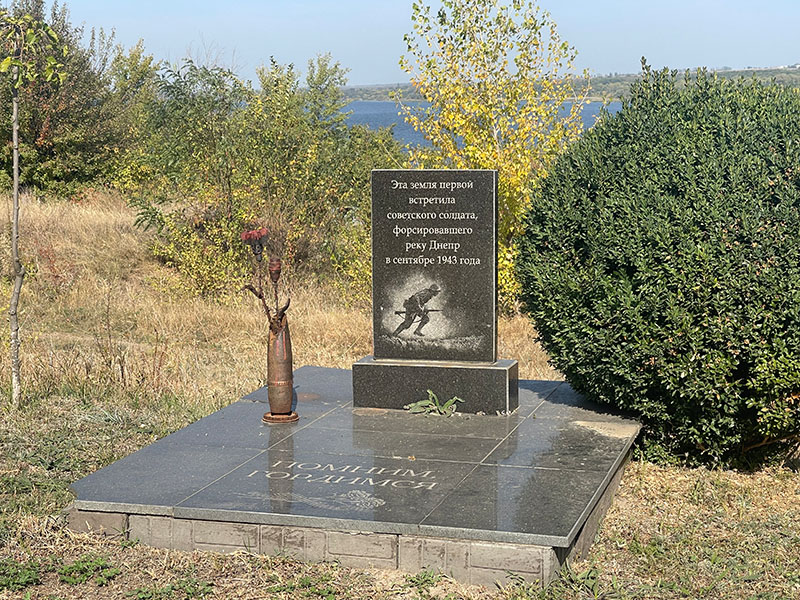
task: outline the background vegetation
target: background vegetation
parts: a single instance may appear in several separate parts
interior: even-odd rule
[[[248,263],[238,236],[244,230],[257,225],[270,229],[273,248],[297,274],[341,280],[356,301],[368,297],[368,259],[363,253],[369,241],[369,170],[402,165],[402,150],[388,130],[373,131],[363,126],[347,126],[341,87],[346,83],[346,70],[326,55],[309,61],[303,82],[294,67],[271,61],[258,71],[257,89],[226,69],[187,59],[171,66],[147,54],[141,43],[127,50],[113,44],[113,36],[72,26],[66,5],[55,2],[48,13],[44,0],[20,0],[11,7],[15,14],[28,13],[51,24],[66,48],[63,85],[39,79],[21,90],[21,129],[22,181],[40,197],[79,199],[91,188],[108,187],[121,191],[139,211],[138,224],[154,228],[153,253],[184,276],[183,285],[198,294],[220,297],[239,289]],[[5,146],[0,156],[0,187],[10,184],[11,150]],[[0,102],[0,135],[10,138],[10,102]],[[10,98],[8,87],[0,93]]]
[[[146,107],[146,130],[134,149],[137,171],[148,174],[146,179],[130,182],[131,194],[139,212],[139,223],[157,226],[156,255],[182,273],[190,288],[202,294],[220,296],[239,289],[249,265],[239,236],[242,231],[265,225],[270,232],[272,248],[298,276],[330,277],[335,269],[349,278],[364,259],[357,241],[370,239],[370,171],[374,168],[397,166],[402,159],[400,148],[388,130],[376,132],[361,126],[347,127],[340,89],[346,72],[326,55],[309,62],[303,88],[293,67],[272,63],[258,70],[259,90],[255,90],[224,69],[198,65],[189,59],[177,68],[164,67],[155,75],[157,95]],[[355,288],[364,296],[364,286]]]
[[[640,460],[630,463],[588,558],[562,574],[562,579],[544,592],[521,584],[498,591],[466,586],[437,573],[407,574],[302,563],[283,557],[160,550],[66,531],[59,511],[74,499],[68,488],[72,482],[225,405],[265,383],[263,313],[248,297],[232,298],[226,305],[185,291],[175,270],[160,263],[149,250],[155,233],[134,227],[136,214],[118,195],[94,192],[78,203],[42,201],[30,196],[23,198],[23,248],[32,265],[23,320],[25,334],[23,373],[28,405],[3,412],[0,421],[0,598],[134,598],[151,599],[218,598],[304,598],[401,599],[548,600],[709,598],[731,600],[753,597],[780,600],[800,595],[800,474],[775,467],[753,473],[656,465]],[[296,363],[345,368],[371,350],[371,318],[367,312],[348,306],[324,287],[293,289],[292,330]],[[499,356],[519,359],[523,379],[561,378],[549,365],[528,319],[518,315],[499,319]],[[101,563],[120,572],[101,586],[93,578],[73,585],[61,580],[61,569],[93,574]]]

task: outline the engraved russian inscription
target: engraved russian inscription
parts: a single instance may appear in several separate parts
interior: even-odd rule
[[[255,469],[245,477],[250,478],[261,476],[271,480],[303,481],[307,483],[320,483],[336,485],[383,487],[433,490],[438,485],[432,470],[417,470],[406,468],[366,467],[359,465],[340,465],[316,463],[302,463],[295,461],[278,460],[271,464],[267,470]]]
[[[496,172],[483,170],[375,170],[372,175],[373,283],[374,354],[376,358],[469,361],[492,362],[496,360]]]

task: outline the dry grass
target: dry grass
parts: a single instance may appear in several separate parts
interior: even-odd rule
[[[67,486],[73,481],[234,400],[264,383],[264,317],[249,296],[219,302],[190,298],[181,293],[173,272],[156,263],[147,251],[148,235],[134,228],[132,213],[115,196],[97,195],[83,204],[40,204],[29,198],[24,204],[23,249],[31,274],[23,290],[24,378],[29,405],[4,411],[0,427],[0,560],[38,561],[42,583],[20,591],[0,591],[4,598],[102,598],[199,598],[200,590],[215,598],[480,598],[539,598],[538,591],[522,587],[489,592],[430,575],[412,578],[395,573],[354,571],[333,565],[308,565],[281,559],[244,555],[190,554],[123,545],[66,532],[58,513],[72,498]],[[752,474],[667,468],[634,462],[625,474],[619,493],[588,559],[540,596],[548,598],[800,598],[800,475],[774,469]],[[369,314],[344,306],[328,289],[297,289],[290,312],[296,364],[346,367],[371,351]],[[526,318],[500,319],[500,355],[520,359],[521,377],[531,379],[561,378],[547,363]],[[105,556],[121,573],[106,585],[59,583],[57,569],[89,553]],[[2,385],[8,387],[7,352],[1,351]],[[0,282],[0,293],[7,302],[9,281]],[[2,330],[0,337],[7,346],[9,332]]]
[[[517,359],[520,364],[520,377],[524,379],[539,380],[563,380],[563,375],[550,366],[547,355],[536,341],[537,334],[529,319],[521,315],[517,315],[510,317],[501,317],[498,324],[498,353],[501,358],[510,358]]]
[[[22,563],[34,560],[45,567],[40,568],[42,584],[28,589],[46,590],[47,595],[31,597],[76,599],[165,598],[198,598],[203,597],[250,600],[269,598],[363,598],[409,600],[420,598],[421,588],[440,597],[452,594],[451,598],[482,600],[494,596],[478,586],[466,586],[450,581],[433,582],[430,586],[417,585],[404,575],[373,570],[353,570],[333,564],[305,564],[278,557],[259,556],[242,552],[227,556],[206,552],[190,553],[131,546],[115,541],[66,531],[54,521],[28,519],[22,524],[15,544],[8,548],[9,556]],[[59,581],[58,567],[76,562],[87,555],[106,558],[108,563],[121,572],[102,587],[91,581],[76,585]],[[22,593],[15,595],[0,592],[0,599],[23,597]],[[177,592],[182,587],[190,587],[195,593]],[[172,594],[164,593],[168,585],[177,589]]]
[[[787,470],[773,469],[752,473],[664,468],[645,463],[632,463],[625,474],[624,481],[606,518],[598,542],[592,551],[591,562],[599,568],[601,584],[611,590],[615,579],[628,596],[636,598],[707,598],[736,599],[741,598],[780,599],[800,598],[800,476]]]
[[[25,379],[39,389],[48,381],[113,379],[122,389],[140,388],[155,393],[168,393],[211,409],[259,386],[263,379],[264,318],[255,303],[245,296],[222,302],[185,297],[175,283],[176,275],[154,261],[147,249],[148,236],[133,227],[133,215],[116,199],[101,196],[101,201],[80,205],[39,203],[30,199],[24,203],[23,244],[31,275],[24,289],[22,322],[24,338]],[[368,349],[367,316],[334,306],[323,308],[323,294],[297,293],[291,313],[297,364],[347,365]]]
[[[220,302],[187,297],[178,289],[175,273],[157,263],[148,252],[148,235],[133,227],[134,216],[117,197],[99,194],[84,204],[54,203],[44,204],[27,197],[23,203],[22,245],[30,273],[23,292],[24,379],[39,390],[54,388],[54,382],[112,379],[125,389],[139,388],[146,394],[169,393],[210,409],[233,400],[263,383],[265,319],[253,298],[243,295]],[[365,311],[345,306],[330,290],[311,285],[294,289],[290,316],[296,366],[307,364],[345,368],[371,352],[371,318]],[[523,378],[560,378],[549,366],[528,321],[519,316],[500,320],[500,355],[519,359]],[[2,288],[4,302],[10,289],[7,283]]]

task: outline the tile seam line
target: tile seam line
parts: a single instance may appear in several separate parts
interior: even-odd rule
[[[342,404],[337,406],[313,419],[306,424],[290,431],[286,437],[272,444],[268,445],[265,450],[274,449],[274,447],[291,438],[298,432],[303,430],[309,427],[313,424],[339,409],[342,408]],[[271,425],[267,425],[266,428],[280,426],[280,424],[275,424]]]
[[[272,446],[262,450],[255,455],[234,467],[216,479],[198,489],[191,494],[177,502],[172,507],[172,509],[187,501],[193,497],[232,473],[236,470],[268,452],[268,451]],[[297,429],[296,432],[309,426],[318,419],[326,415],[323,415],[303,426]],[[294,433],[293,431],[289,436],[282,441],[292,436]],[[276,442],[277,444],[281,442]]]
[[[473,466],[473,468],[446,494],[444,496],[441,501],[436,504],[422,519],[419,523],[420,525],[440,506],[464,483],[469,476],[473,474],[494,451],[518,428],[521,422],[502,439],[490,450],[486,456]]]
[[[494,452],[521,426],[522,422],[529,417],[525,417],[520,420],[514,428],[508,432],[506,436],[501,439],[473,468],[443,497],[441,501],[436,504],[422,519],[419,523],[421,525],[431,516],[433,512],[447,500],[466,480],[469,476],[477,470],[479,466],[482,466],[489,457]],[[562,385],[556,385],[552,393]],[[541,402],[543,403],[550,394]]]
[[[412,462],[422,462],[445,463],[449,465],[476,465],[481,463],[476,460],[463,460],[445,459],[422,457],[415,457],[413,461],[404,456],[390,456],[383,454],[376,454],[362,455],[347,453],[340,453],[316,452],[322,456],[338,458],[343,457],[366,458],[373,458],[393,460],[400,460]],[[283,450],[279,448],[275,448],[272,450],[283,452],[287,452],[287,450]]]
[[[476,463],[460,481],[454,485],[450,491],[445,494],[439,502],[435,504],[431,510],[420,520],[417,526],[421,526],[427,518],[453,494],[454,494],[459,487],[464,483],[469,476],[477,470],[481,463]]]
[[[531,417],[527,416],[520,419],[514,427],[501,439],[498,442],[479,462],[478,464],[483,464],[489,457],[494,452],[516,432],[521,426],[524,421]]]
[[[219,481],[232,473],[236,470],[268,452],[268,450],[261,450],[255,455],[238,465],[237,465],[216,479],[204,486],[203,486],[184,498],[177,502],[172,507],[173,510],[180,505]]]
[[[495,467],[503,469],[529,470],[536,471],[557,471],[571,473],[607,473],[606,469],[599,468],[597,469],[579,469],[560,467],[532,466],[530,465],[508,465],[497,463],[478,463],[482,466]]]
[[[524,418],[529,418],[533,417],[538,409],[542,407],[542,406],[553,393],[559,388],[567,382],[562,380],[558,385],[554,386],[552,390],[544,397],[528,416]]]

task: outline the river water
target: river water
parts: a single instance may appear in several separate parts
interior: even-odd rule
[[[394,137],[403,144],[420,145],[426,145],[427,143],[422,135],[414,130],[398,113],[399,109],[394,101],[353,101],[345,109],[352,112],[348,118],[348,124],[364,124],[374,129],[394,125]],[[584,106],[582,113],[585,128],[591,127],[599,115],[602,106],[601,102],[593,102]],[[619,111],[621,107],[621,102],[611,102],[607,107],[608,112],[613,114]]]

